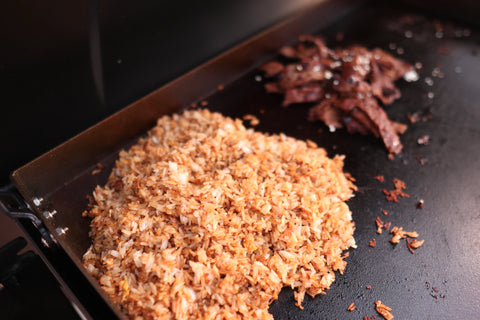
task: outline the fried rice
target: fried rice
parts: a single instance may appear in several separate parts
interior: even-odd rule
[[[267,308],[285,286],[294,287],[296,303],[300,308],[306,292],[312,296],[325,293],[335,279],[335,271],[342,273],[346,266],[343,251],[355,246],[351,213],[345,201],[352,197],[355,186],[343,174],[343,156],[328,157],[326,151],[310,141],[301,141],[282,134],[269,135],[245,128],[240,120],[235,120],[207,110],[194,110],[160,118],[156,126],[127,151],[122,150],[105,187],[97,186],[93,193],[94,199],[86,213],[91,219],[91,246],[83,257],[84,265],[114,302],[130,319],[273,319]]]

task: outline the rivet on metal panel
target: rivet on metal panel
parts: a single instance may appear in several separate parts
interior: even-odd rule
[[[62,236],[66,234],[69,229],[68,227],[60,228],[61,227],[57,228],[56,227],[56,231],[57,235]]]
[[[44,199],[42,198],[40,198],[34,197],[33,200],[34,205],[38,207],[39,206],[40,206]]]
[[[49,210],[43,212],[43,216],[47,219],[51,219],[56,215],[57,211],[56,210],[48,211]]]

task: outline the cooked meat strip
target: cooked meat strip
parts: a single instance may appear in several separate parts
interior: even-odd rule
[[[308,85],[313,82],[318,81],[324,80],[326,78],[325,73],[312,67],[313,68],[307,68],[300,64],[293,64],[291,65],[287,65],[284,70],[280,74],[280,78],[279,85],[285,90],[296,87],[304,85]]]
[[[390,120],[380,104],[386,105],[390,104],[401,96],[400,92],[395,86],[394,81],[413,69],[411,65],[400,60],[380,49],[376,48],[370,51],[364,47],[358,45],[332,50],[328,48],[321,37],[309,35],[304,35],[299,38],[300,42],[296,47],[287,46],[280,49],[280,54],[285,58],[282,63],[276,61],[263,65],[261,69],[269,80],[264,84],[267,92],[284,94],[283,107],[298,103],[315,103],[309,113],[308,120],[313,121],[320,120],[330,127],[339,128],[346,127],[349,133],[372,134],[377,137],[381,137],[388,151],[392,154],[397,154],[403,149],[398,134],[403,134],[408,127],[404,124],[396,122]]]
[[[343,120],[346,124],[347,131],[352,134],[355,133],[359,133],[363,135],[368,135],[369,132],[367,127],[366,127],[361,123],[356,120],[349,117],[347,117]]]
[[[323,88],[317,85],[312,85],[310,86],[305,86],[297,88],[290,88],[285,91],[285,97],[283,101],[283,106],[287,106],[291,104],[296,103],[314,102],[320,100],[323,96],[324,92]]]
[[[396,154],[400,153],[403,147],[400,141],[399,137],[387,115],[383,109],[379,106],[375,99],[371,98],[366,98],[363,105],[360,106],[364,112],[368,115],[372,122],[374,122],[378,129],[381,137],[387,149],[390,153]]]
[[[344,112],[334,106],[333,105],[332,100],[324,100],[319,103],[310,109],[308,118],[310,121],[321,120],[328,126],[332,126],[336,128],[342,128],[343,126]]]
[[[413,69],[412,65],[394,57],[388,53],[381,49],[375,48],[372,52],[374,59],[371,61],[377,63],[382,73],[389,77],[394,81],[399,79],[405,75],[409,71]]]
[[[271,93],[283,93],[283,91],[281,87],[280,87],[278,83],[273,82],[269,82],[264,84],[264,89],[265,87],[266,92]]]
[[[265,64],[260,67],[260,70],[264,72],[266,77],[272,77],[280,73],[285,69],[284,65],[279,62],[275,61],[272,61]]]
[[[401,93],[395,86],[391,78],[386,75],[380,71],[379,67],[376,63],[372,63],[373,72],[371,74],[369,78],[371,83],[372,91],[373,95],[382,101],[386,105],[391,104],[395,100],[401,97]]]
[[[299,41],[304,42],[309,42],[313,44],[318,50],[318,54],[320,58],[325,58],[329,55],[330,51],[327,46],[326,46],[323,38],[317,36],[309,35],[302,35],[299,37]]]

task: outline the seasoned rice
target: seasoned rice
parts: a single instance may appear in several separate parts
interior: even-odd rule
[[[335,279],[335,270],[343,274],[346,264],[341,252],[355,246],[351,213],[345,201],[352,197],[354,186],[343,174],[343,156],[328,158],[325,150],[317,147],[312,141],[305,142],[283,135],[268,135],[244,128],[240,119],[234,120],[206,110],[195,110],[160,118],[156,126],[127,151],[122,150],[105,187],[97,186],[93,193],[94,199],[87,213],[91,218],[92,245],[84,255],[84,265],[114,302],[132,319],[234,319],[238,318],[273,319],[267,308],[284,286],[295,288],[296,303],[300,308],[306,292],[313,296],[326,291]]]

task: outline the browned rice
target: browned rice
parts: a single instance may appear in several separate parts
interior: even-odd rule
[[[84,265],[114,302],[132,319],[229,319],[242,318],[273,319],[267,308],[285,285],[296,289],[295,298],[300,308],[306,292],[312,296],[325,292],[335,279],[334,271],[343,272],[346,265],[341,252],[355,245],[351,213],[345,201],[352,197],[354,186],[343,174],[343,156],[328,158],[325,151],[311,142],[300,141],[284,135],[268,135],[244,128],[240,119],[234,120],[206,110],[196,110],[160,118],[156,127],[129,150],[121,152],[106,186],[96,188],[93,194],[95,199],[90,208],[92,245],[84,255]]]

